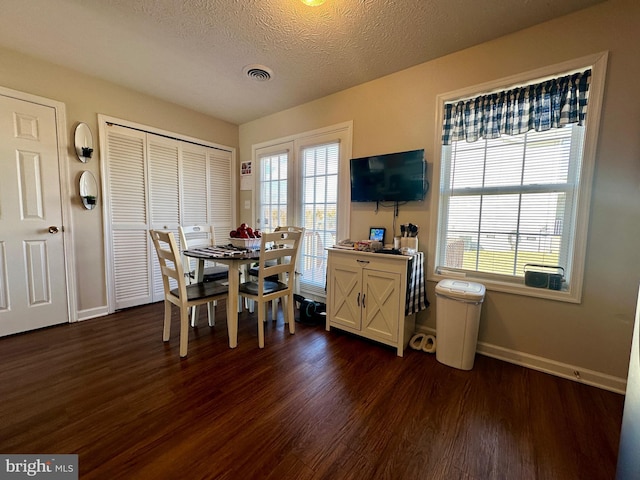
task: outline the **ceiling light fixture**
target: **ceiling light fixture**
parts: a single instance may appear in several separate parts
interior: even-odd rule
[[[323,4],[327,0],[301,0],[302,3],[309,6],[318,6]]]

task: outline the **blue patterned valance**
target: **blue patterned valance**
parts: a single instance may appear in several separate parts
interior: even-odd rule
[[[497,138],[503,135],[517,135],[531,130],[542,131],[572,123],[583,125],[586,116],[589,84],[591,75],[590,69],[583,72],[565,76],[539,83],[444,105],[444,112],[442,141],[443,145],[450,145],[452,141],[465,140],[472,143],[480,138],[487,139]]]

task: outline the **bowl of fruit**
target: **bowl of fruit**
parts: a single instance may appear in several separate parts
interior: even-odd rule
[[[234,247],[247,249],[248,250],[256,250],[260,249],[262,235],[260,230],[249,227],[246,223],[242,223],[237,229],[230,231],[229,238],[230,242]]]

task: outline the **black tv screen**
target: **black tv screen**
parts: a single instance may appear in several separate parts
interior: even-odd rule
[[[426,166],[424,159],[424,149],[351,159],[350,165],[351,195],[351,201],[355,202],[408,201],[418,201],[423,200],[426,193],[426,182],[425,178]]]

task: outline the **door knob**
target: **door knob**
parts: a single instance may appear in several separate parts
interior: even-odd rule
[[[59,232],[59,228],[56,226],[50,226],[48,229],[49,233],[53,234],[57,234]]]

